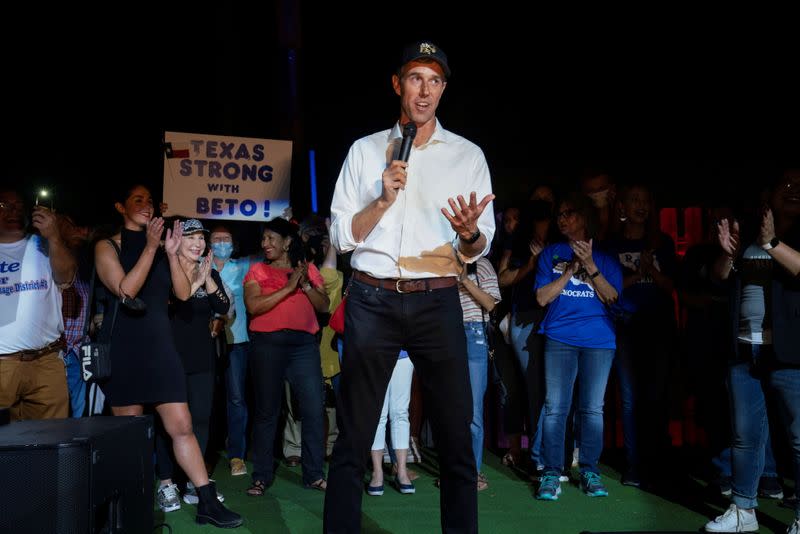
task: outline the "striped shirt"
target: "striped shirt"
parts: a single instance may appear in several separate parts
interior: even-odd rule
[[[64,334],[66,342],[66,352],[74,351],[77,355],[84,340],[84,329],[86,320],[86,316],[89,309],[89,299],[87,282],[76,277],[74,283],[62,291],[62,313],[64,324]]]
[[[497,276],[489,260],[485,257],[481,257],[477,262],[477,273],[467,275],[480,289],[494,298],[495,302],[499,302],[501,299]],[[461,303],[463,311],[463,318],[464,322],[481,322],[489,318],[488,313],[483,313],[480,305],[476,299],[470,294],[463,284],[459,283],[459,291]]]

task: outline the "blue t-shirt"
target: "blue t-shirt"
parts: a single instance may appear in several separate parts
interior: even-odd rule
[[[608,307],[601,302],[588,282],[588,274],[582,273],[577,277],[573,276],[559,295],[549,304],[539,332],[554,340],[577,347],[611,349],[616,349],[614,323]],[[573,251],[567,243],[558,243],[545,248],[538,259],[535,289],[542,287],[558,279],[568,264],[573,258]],[[621,268],[616,258],[601,251],[593,250],[593,259],[598,269],[609,283],[620,293],[622,284]]]
[[[233,302],[235,309],[235,317],[233,323],[228,325],[227,332],[227,340],[230,344],[247,342],[249,339],[247,331],[247,313],[244,298],[243,280],[249,269],[250,265],[250,257],[243,257],[236,259],[229,259],[224,265],[220,275],[223,282],[230,288],[233,293]]]

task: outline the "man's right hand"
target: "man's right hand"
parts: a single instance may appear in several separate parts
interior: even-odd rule
[[[409,163],[397,160],[393,160],[389,167],[385,169],[382,175],[383,188],[381,198],[385,202],[390,205],[393,204],[397,197],[398,191],[405,188],[407,177],[407,173],[406,169]]]

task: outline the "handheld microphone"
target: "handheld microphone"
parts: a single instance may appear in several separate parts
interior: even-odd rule
[[[403,136],[397,160],[405,162],[408,161],[412,144],[417,132],[417,128],[414,122],[409,122],[403,126]]]

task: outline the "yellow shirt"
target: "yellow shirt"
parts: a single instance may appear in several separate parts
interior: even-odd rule
[[[340,364],[338,351],[331,347],[331,341],[333,340],[335,333],[329,326],[325,326],[322,330],[322,338],[320,348],[321,364],[323,377],[327,380],[340,373]],[[337,270],[329,268],[321,268],[320,273],[323,279],[325,291],[329,298],[329,313],[332,313],[338,306],[342,299],[343,278],[343,273]]]

